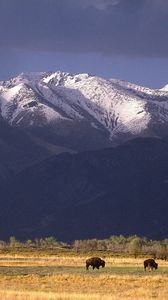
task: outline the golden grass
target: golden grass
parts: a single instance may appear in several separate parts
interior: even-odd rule
[[[116,278],[114,277],[104,281],[102,277],[99,283],[103,284],[102,291],[98,291],[94,284],[92,289],[79,290],[79,285],[74,286],[74,282],[69,281],[67,284],[66,291],[64,291],[64,286],[62,286],[62,290],[50,291],[46,291],[22,290],[20,285],[15,287],[16,289],[10,290],[5,288],[0,290],[0,299],[7,300],[41,300],[45,299],[50,300],[54,299],[59,300],[97,300],[124,300],[129,299],[134,300],[134,299],[138,300],[142,299],[147,300],[155,299],[160,300],[167,300],[167,290],[166,286],[167,282],[164,284],[162,278],[159,277],[154,280],[146,280],[138,281],[131,278],[122,278],[120,277]],[[36,290],[38,288],[43,289],[44,281],[41,287],[36,286]],[[78,289],[76,291],[72,291],[72,286]],[[84,282],[82,282],[82,288],[84,288]],[[60,283],[63,281],[61,279]],[[54,283],[56,282],[54,279]]]
[[[111,295],[102,295],[95,294],[87,295],[89,294],[70,293],[54,293],[34,292],[25,292],[5,291],[0,291],[0,295],[1,299],[6,300],[51,300],[113,300],[117,299],[115,298]],[[125,300],[123,297],[121,300]]]
[[[33,256],[27,257],[20,255],[8,255],[4,256],[0,255],[0,266],[47,266],[45,265],[54,266],[63,266],[72,267],[76,266],[80,267],[85,266],[86,257],[78,256],[54,256],[42,257],[44,256],[36,257]],[[108,257],[106,259],[105,255],[100,256],[106,260],[107,265],[112,267],[114,266],[119,267],[133,266],[142,267],[144,258],[136,258],[136,259],[132,257]],[[168,266],[168,262],[163,260],[157,260],[157,263],[158,261],[160,267]]]
[[[76,256],[70,256],[33,257],[26,257],[21,255],[17,256],[8,255],[4,256],[0,255],[0,299],[5,300],[41,300],[45,299],[50,300],[54,299],[59,300],[117,300],[124,300],[129,299],[134,300],[152,300],[150,299],[164,300],[168,300],[168,262],[158,260],[159,266],[159,271],[147,272],[143,272],[143,258],[133,259],[135,258],[108,257],[102,256],[106,259],[107,267],[99,270],[85,270],[85,263],[86,257]]]

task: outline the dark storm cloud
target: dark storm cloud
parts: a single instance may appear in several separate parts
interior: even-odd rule
[[[118,54],[140,56],[168,57],[168,0],[0,0],[0,26],[1,48],[7,48],[48,51],[87,52],[99,52],[107,54]]]

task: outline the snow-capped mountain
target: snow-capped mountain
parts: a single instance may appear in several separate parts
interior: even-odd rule
[[[163,136],[167,134],[168,126],[168,91],[167,86],[160,90],[154,90],[136,85],[128,82],[112,79],[109,80],[87,74],[79,74],[75,75],[63,72],[47,73],[35,73],[21,74],[17,77],[7,81],[0,81],[0,112],[2,117],[12,126],[17,126],[25,128],[39,130],[45,127],[50,127],[50,133],[53,129],[56,136],[68,136],[75,132],[85,131],[85,135],[96,134],[110,143],[122,139],[138,136]]]
[[[55,234],[65,239],[87,238],[93,236],[106,237],[114,233],[149,235],[161,238],[167,236],[167,204],[165,196],[168,192],[168,94],[168,86],[160,90],[154,90],[116,79],[106,79],[86,74],[72,74],[59,72],[51,73],[36,73],[22,74],[10,80],[0,82],[0,169],[1,213],[0,218],[2,226],[1,235],[4,239],[8,239],[12,232],[20,238],[46,236]],[[133,139],[123,143],[126,139]],[[166,138],[153,138],[154,136]],[[110,148],[113,144],[117,147]]]

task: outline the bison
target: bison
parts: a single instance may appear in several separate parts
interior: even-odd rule
[[[98,257],[93,257],[88,259],[86,261],[86,269],[88,270],[90,265],[91,266],[92,266],[93,269],[97,268],[98,270],[101,265],[103,269],[105,266],[105,261]]]
[[[152,268],[157,269],[158,268],[158,264],[156,263],[154,259],[148,259],[144,261],[144,268],[145,272],[147,267],[148,268],[152,270],[154,269]]]

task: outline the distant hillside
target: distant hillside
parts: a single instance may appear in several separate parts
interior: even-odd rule
[[[134,234],[160,239],[168,236],[168,220],[167,216],[168,206],[168,141],[155,138],[135,139],[113,149],[113,148],[90,152],[83,152],[76,154],[65,153],[50,158],[22,172],[18,176],[7,182],[6,186],[1,189],[1,210],[0,214],[1,236],[4,239],[11,235],[15,235],[19,238],[27,239],[25,238],[55,235],[58,239],[67,241],[71,240],[95,237],[100,238],[108,237],[113,234],[123,234],[127,235]]]

